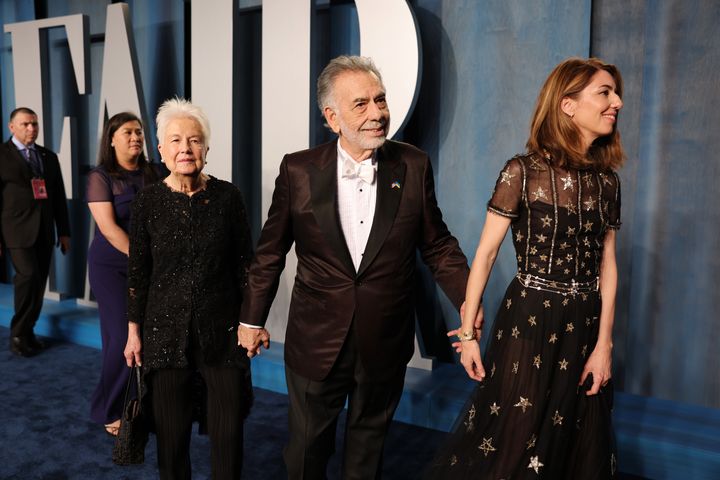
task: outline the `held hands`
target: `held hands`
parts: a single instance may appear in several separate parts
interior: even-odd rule
[[[237,333],[238,339],[238,344],[247,350],[247,356],[250,358],[260,354],[261,348],[269,349],[270,334],[265,328],[251,328],[243,325],[239,325]]]
[[[586,393],[588,396],[597,394],[601,386],[605,386],[612,377],[611,370],[612,357],[611,354],[611,348],[597,345],[588,359],[585,365],[579,384],[582,385],[590,372],[592,375],[593,385]]]
[[[473,328],[476,338],[479,341],[481,337],[482,330],[482,326],[484,322],[484,310],[481,302],[476,317],[474,321]],[[462,353],[463,342],[457,341],[452,343],[452,347],[456,350],[457,353]],[[461,327],[447,332],[448,337],[457,337],[460,333]],[[465,306],[465,302],[464,301],[460,308],[460,312],[461,320],[464,316]]]
[[[473,331],[475,339],[463,341],[459,340],[453,343],[452,345],[460,355],[460,360],[468,375],[472,380],[481,381],[485,378],[485,371],[482,363],[479,342],[481,334],[481,330],[484,320],[484,313],[482,304],[479,305],[478,311],[473,323]],[[461,333],[462,326],[460,328],[447,332],[448,337],[457,336]],[[465,309],[465,303],[463,303],[460,309],[461,318],[464,317]]]

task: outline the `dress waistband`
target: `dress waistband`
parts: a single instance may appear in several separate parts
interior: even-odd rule
[[[577,282],[574,280],[570,283],[551,280],[529,274],[518,272],[516,277],[524,287],[560,294],[565,296],[570,295],[574,296],[580,293],[594,292],[599,290],[599,278],[596,277],[594,280],[587,282]]]

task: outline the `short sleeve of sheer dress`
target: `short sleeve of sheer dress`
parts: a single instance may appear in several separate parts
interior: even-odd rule
[[[96,168],[90,172],[88,177],[87,192],[87,202],[113,202],[112,184],[110,176],[104,171],[98,168]]]
[[[492,196],[487,205],[488,210],[494,213],[513,219],[519,217],[522,197],[522,192],[524,180],[524,174],[522,166],[519,159],[513,158],[506,163],[499,175]]]
[[[611,172],[608,174],[603,174],[603,196],[607,206],[607,227],[616,230],[620,228],[621,224],[621,186],[619,177],[616,172]]]

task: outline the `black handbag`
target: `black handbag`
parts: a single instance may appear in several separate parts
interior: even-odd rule
[[[123,404],[124,406],[119,429],[112,452],[112,462],[118,465],[125,465],[142,464],[144,460],[145,449],[148,439],[149,432],[145,416],[143,415],[142,402],[143,394],[140,367],[134,366],[129,377]],[[131,395],[135,381],[137,395]]]

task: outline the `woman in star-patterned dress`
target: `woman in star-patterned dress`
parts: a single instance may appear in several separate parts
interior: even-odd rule
[[[512,157],[503,167],[488,205],[488,213],[469,277],[462,326],[456,331],[461,362],[470,377],[480,382],[426,476],[433,479],[605,479],[615,477],[616,463],[610,419],[612,330],[617,282],[615,234],[620,225],[620,180],[614,171],[625,159],[615,121],[622,106],[622,79],[616,67],[595,59],[567,59],[553,70],[540,92],[532,122],[527,154]],[[482,362],[477,335],[483,316],[481,298],[498,250],[510,227],[519,271],[507,290],[494,323],[488,349]]]

